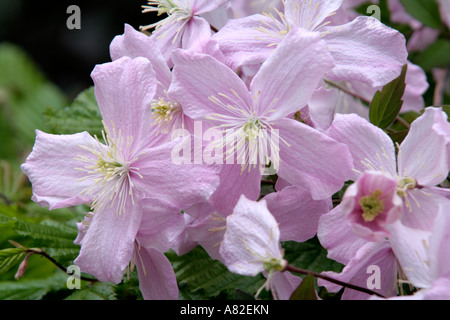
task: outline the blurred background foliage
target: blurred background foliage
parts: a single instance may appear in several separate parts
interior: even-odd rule
[[[30,248],[38,248],[53,258],[59,264],[66,267],[72,264],[79,251],[79,246],[72,244],[78,233],[76,223],[81,221],[87,208],[83,206],[55,210],[50,213],[47,208],[41,208],[31,200],[31,186],[20,170],[20,164],[24,162],[34,143],[36,129],[51,133],[67,134],[86,130],[93,134],[99,134],[102,128],[100,115],[95,100],[90,73],[96,64],[110,61],[109,45],[114,36],[123,33],[124,22],[136,27],[150,23],[155,17],[141,14],[141,7],[146,1],[58,1],[0,0],[0,246],[0,299],[141,299],[136,272],[131,272],[120,285],[90,281],[82,281],[82,290],[69,290],[66,285],[67,275],[48,259]],[[198,248],[179,258],[173,251],[167,253],[175,269],[182,299],[249,299],[266,280],[260,275],[252,278],[231,274],[220,262],[211,260],[203,249]],[[339,271],[342,266],[326,258],[326,251],[313,239],[305,243],[284,243],[286,255],[294,266],[319,272],[325,270]],[[429,49],[411,54],[410,60],[422,66],[427,73],[430,87],[424,97],[426,106],[433,105],[434,80],[430,71],[435,67],[447,67],[450,62],[450,35],[447,29],[442,29],[441,36]],[[67,30],[67,6],[77,4],[81,9],[81,30]],[[410,27],[391,23],[386,1],[381,0],[382,22],[399,30],[408,38],[412,31]],[[443,28],[432,7],[429,14],[417,13],[424,23],[436,28]],[[14,279],[19,266],[24,260],[27,264],[25,273],[18,279]],[[450,104],[450,91],[448,88],[444,98],[444,104]],[[369,3],[357,8],[362,14],[366,14]],[[321,290],[322,298],[331,297]],[[266,292],[261,298],[270,298],[270,294]]]

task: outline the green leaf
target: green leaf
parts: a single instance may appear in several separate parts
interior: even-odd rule
[[[220,262],[209,257],[206,251],[200,247],[196,247],[188,253],[179,257],[174,252],[169,252],[167,255],[173,266],[180,288],[180,295],[185,299],[209,299],[218,297],[221,294],[225,294],[232,300],[236,288],[254,295],[264,283],[266,279],[261,275],[253,277],[247,277],[232,273]]]
[[[422,52],[417,58],[415,62],[420,66],[426,71],[430,71],[434,68],[446,68],[450,62],[450,41],[447,39],[439,39],[436,41]]]
[[[0,160],[0,202],[2,201],[9,205],[13,202],[22,198],[25,196],[26,190],[24,187],[26,182],[25,175],[20,171],[13,168],[9,162]]]
[[[111,283],[107,282],[103,283],[99,282],[93,285],[83,289],[77,290],[72,294],[64,300],[116,300],[115,285]]]
[[[45,113],[46,121],[47,125],[49,126],[52,133],[57,134],[71,134],[84,131],[87,131],[93,135],[101,137],[103,128],[102,119],[96,100],[94,91],[94,87],[90,87],[79,94],[75,99],[71,105],[61,110],[56,110],[52,108],[47,109]]]
[[[71,228],[66,225],[60,224],[59,227],[48,225],[42,224],[38,224],[30,223],[19,220],[17,220],[14,230],[19,234],[23,236],[28,236],[35,240],[35,245],[39,247],[58,248],[80,248],[73,243],[77,235],[77,228]]]
[[[413,17],[418,20],[425,25],[431,28],[440,29],[441,25],[441,22],[439,8],[437,2],[434,0],[400,0],[407,13],[408,13]]]
[[[66,286],[67,275],[59,270],[51,276],[44,279],[39,279],[12,281],[8,281],[0,282],[0,300],[38,300],[43,298],[48,292],[56,290],[60,290]]]
[[[10,269],[15,266],[23,260],[27,254],[28,253],[25,253],[23,249],[19,248],[10,248],[6,249],[0,250],[0,274],[4,273]]]
[[[371,123],[383,129],[389,127],[398,115],[403,104],[402,98],[406,87],[405,79],[407,70],[407,64],[402,69],[400,76],[384,86],[382,90],[376,92],[369,109],[369,117]]]
[[[314,277],[310,274],[308,274],[303,280],[302,282],[292,294],[290,298],[290,300],[318,300],[317,297],[315,289],[315,281]]]

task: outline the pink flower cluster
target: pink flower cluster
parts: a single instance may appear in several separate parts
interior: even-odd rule
[[[450,298],[450,191],[439,185],[448,178],[450,159],[450,125],[444,112],[438,107],[425,108],[422,96],[428,87],[425,73],[407,60],[408,54],[404,36],[371,17],[347,15],[349,4],[339,0],[242,1],[238,0],[150,0],[144,11],[165,14],[165,19],[141,29],[153,30],[150,37],[126,24],[124,34],[114,38],[110,47],[112,61],[96,66],[91,75],[104,125],[104,137],[93,137],[86,132],[69,135],[54,135],[37,131],[35,147],[21,168],[32,182],[34,202],[51,209],[86,204],[92,209],[79,224],[79,234],[75,242],[82,247],[74,264],[102,281],[121,282],[125,271],[136,266],[143,296],[147,299],[178,299],[178,288],[174,271],[164,253],[171,249],[182,255],[199,244],[215,259],[222,261],[232,272],[250,276],[263,272],[275,297],[287,300],[302,278],[284,270],[289,262],[283,258],[282,241],[305,241],[317,235],[329,258],[346,265],[341,273],[325,272],[328,276],[356,285],[366,287],[368,266],[377,265],[381,271],[380,285],[374,290],[386,297],[396,297],[398,282],[405,281],[420,289],[414,298]],[[413,123],[406,138],[397,147],[385,132],[367,121],[367,109],[360,100],[345,94],[338,88],[346,88],[370,101],[376,91],[399,76],[404,64],[408,64],[403,111],[424,111]],[[269,174],[277,174],[276,191],[261,198],[261,181]],[[368,294],[346,289],[342,299],[367,299]],[[350,182],[341,203],[333,207],[332,196]],[[342,287],[321,279],[318,283],[334,293]]]

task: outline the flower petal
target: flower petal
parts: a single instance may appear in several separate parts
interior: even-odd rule
[[[359,250],[355,256],[344,268],[341,273],[327,272],[322,273],[335,279],[362,287],[367,288],[371,276],[375,271],[371,271],[370,267],[376,267],[372,270],[378,270],[379,274],[379,288],[371,289],[386,297],[397,295],[397,266],[395,258],[389,243],[386,241],[379,243],[369,242]],[[342,300],[363,300],[371,297],[368,294],[346,288],[342,296]],[[339,291],[342,287],[324,280],[319,279],[317,285],[326,287],[328,291],[333,292]]]
[[[190,117],[195,120],[206,120],[212,123],[222,124],[222,118],[215,122],[211,118],[212,114],[228,115],[236,117],[236,113],[225,105],[239,106],[239,108],[248,109],[251,104],[251,97],[245,85],[239,77],[229,68],[212,57],[208,55],[185,51],[176,51],[173,57],[175,64],[173,75],[173,80],[170,95],[183,105],[184,112]],[[212,96],[223,102],[222,104],[210,101]]]
[[[328,258],[335,260],[346,265],[355,256],[357,251],[367,243],[368,241],[355,235],[352,230],[349,222],[342,210],[342,206],[338,205],[330,212],[321,216],[319,221],[318,232],[317,236],[322,246],[328,250]]]
[[[220,31],[213,36],[218,43],[226,59],[226,63],[233,71],[244,65],[255,64],[259,64],[265,61],[273,51],[276,45],[280,43],[282,38],[272,36],[270,32],[262,32],[265,30],[278,30],[284,26],[279,22],[263,15],[259,14],[255,14],[244,18],[234,19],[230,19]]]
[[[408,54],[406,50],[405,39],[401,33],[384,25],[375,18],[362,16],[357,18],[351,22],[341,26],[327,28],[324,38],[328,45],[331,53],[336,62],[336,66],[331,72],[326,75],[327,78],[334,81],[355,80],[366,83],[374,87],[383,86],[396,78],[400,75],[402,67],[407,63],[407,58]]]
[[[79,266],[82,272],[90,273],[102,282],[110,281],[114,283],[121,283],[125,268],[129,265],[133,253],[135,240],[142,217],[142,208],[137,204],[133,205],[129,200],[124,213],[118,216],[115,209],[110,209],[96,212],[83,239],[79,256],[75,259],[74,263]]]
[[[150,149],[146,149],[133,164],[133,166],[139,168],[139,173],[142,177],[137,177],[133,181],[136,187],[136,190],[140,190],[144,197],[148,197],[164,199],[180,210],[185,209],[198,202],[204,202],[210,198],[218,186],[219,182],[218,175],[220,167],[213,165],[181,164],[177,164],[172,161],[172,152],[177,144],[177,140]]]
[[[179,293],[176,277],[174,271],[170,262],[162,252],[152,248],[138,247],[135,250],[133,259],[138,271],[139,281],[139,287],[144,299],[147,300],[177,300]]]
[[[286,0],[285,5],[285,14],[288,20],[289,21],[299,27],[312,31],[316,30],[327,18],[333,15],[341,7],[343,0],[311,0],[307,1],[291,0]]]
[[[154,71],[150,62],[146,58],[140,57],[133,59],[127,57],[123,57],[110,63],[106,63],[95,67],[91,75],[95,85],[95,93],[100,110],[106,127],[108,127],[110,132],[121,133],[125,140],[132,139],[129,147],[133,152],[152,144],[153,140],[148,138],[153,136],[151,123],[152,121],[151,106],[151,102],[155,94],[157,82]]]
[[[25,162],[21,167],[22,171],[27,175],[32,185],[33,191],[33,195],[32,199],[41,206],[49,206],[50,210],[65,207],[89,203],[93,198],[82,194],[85,189],[90,186],[91,181],[80,181],[86,174],[76,169],[82,167],[82,163],[74,158],[78,156],[84,156],[89,157],[93,155],[79,147],[81,145],[88,146],[92,144],[96,146],[96,141],[86,132],[79,133],[71,135],[56,135],[48,134],[36,129],[36,141],[32,151]]]
[[[257,97],[259,113],[261,115],[265,114],[269,119],[274,120],[279,119],[299,110],[307,104],[322,79],[322,76],[331,69],[334,65],[333,59],[327,50],[325,42],[321,40],[320,33],[314,33],[303,30],[292,29],[287,35],[274,52],[263,64],[258,72],[253,79],[250,88],[253,95]]]
[[[237,204],[233,213],[227,217],[226,231],[221,245],[220,250],[224,263],[230,271],[243,275],[253,276],[265,270],[264,261],[275,259],[282,261],[282,256],[281,247],[279,241],[280,233],[275,219],[268,210],[264,200],[257,202],[251,201],[242,196]]]
[[[447,115],[439,108],[434,108],[430,107],[425,109],[424,114],[418,118],[411,124],[411,128],[407,136],[401,144],[398,159],[398,169],[401,176],[405,177],[407,176],[416,179],[419,184],[423,186],[434,186],[445,180],[448,174],[449,169],[448,164],[447,145],[449,140],[450,134],[443,131],[444,126],[450,133],[450,125],[447,121]]]
[[[279,225],[281,241],[294,241],[303,242],[313,237],[317,232],[319,220],[320,216],[330,211],[332,203],[328,200],[313,200],[307,190],[299,187],[291,186],[283,189],[282,191],[271,193],[265,197],[269,211],[272,212]]]
[[[110,45],[110,52],[112,60],[117,60],[125,56],[132,58],[143,57],[147,58],[151,63],[158,81],[162,83],[163,87],[168,88],[171,81],[171,72],[164,58],[159,50],[155,45],[153,39],[141,32],[137,31],[129,25],[125,23],[124,33],[123,35],[119,35],[114,38]]]
[[[343,185],[352,175],[351,169],[352,165],[351,156],[346,146],[330,138],[324,134],[310,127],[292,119],[282,119],[273,123],[273,128],[279,130],[280,140],[279,151],[280,166],[278,174],[282,178],[294,185],[299,185],[304,187],[311,192],[313,199],[318,200],[327,198],[336,192],[340,190]]]
[[[430,274],[427,259],[427,242],[430,235],[430,232],[423,231],[406,227],[402,223],[398,222],[389,227],[391,235],[389,239],[392,249],[401,266],[403,271],[410,282],[415,286],[419,288],[428,288],[431,284]]]
[[[396,163],[394,146],[392,140],[380,129],[371,124],[365,119],[353,114],[345,115],[337,114],[333,122],[332,126],[328,129],[327,134],[332,138],[347,145],[353,157],[353,164],[356,171],[354,178],[358,175],[368,170],[381,171],[396,177]]]
[[[147,248],[154,248],[162,252],[165,252],[174,246],[179,236],[182,232],[184,227],[184,219],[179,209],[163,199],[144,198],[146,199],[139,199],[144,212],[138,234],[139,244]]]

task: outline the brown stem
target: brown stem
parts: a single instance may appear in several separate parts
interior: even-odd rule
[[[211,30],[215,32],[216,34],[219,30],[217,28],[210,24],[210,26]]]
[[[384,296],[374,291],[358,286],[335,279],[329,277],[325,275],[311,271],[297,268],[289,265],[287,265],[287,267],[283,270],[286,271],[290,271],[296,273],[308,275],[309,274],[313,276],[342,286],[346,288],[352,289],[358,291],[371,295],[375,295],[380,297],[385,298]]]
[[[405,120],[399,116],[397,116],[396,118],[396,122],[397,121],[407,128],[408,129],[410,129],[410,124]]]
[[[63,271],[67,274],[70,274],[64,266],[60,264],[54,259],[45,252],[41,250],[39,250],[29,249],[25,251],[36,254],[39,254],[43,256],[58,267],[59,269]],[[80,275],[79,279],[85,281],[93,282],[97,282],[98,280],[96,279],[88,278],[81,276]],[[73,276],[79,278],[77,277],[79,276],[75,275]]]

